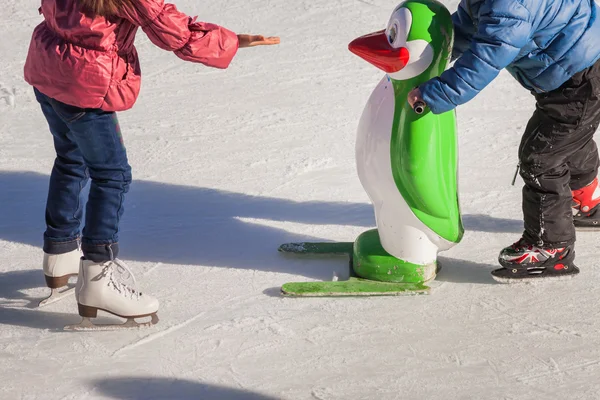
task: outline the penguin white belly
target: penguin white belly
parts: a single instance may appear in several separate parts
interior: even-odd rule
[[[439,247],[446,248],[449,243],[431,230],[416,217],[405,201],[395,183],[391,166],[391,146],[392,128],[394,120],[395,104],[394,88],[387,75],[380,82],[371,95],[360,120],[357,132],[356,153],[357,170],[360,181],[373,203],[377,225],[382,245],[387,252],[395,257],[411,263],[420,264],[429,264],[436,260]]]

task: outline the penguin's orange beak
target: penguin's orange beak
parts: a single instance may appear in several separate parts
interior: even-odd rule
[[[348,47],[350,51],[387,73],[393,73],[399,71],[405,67],[409,60],[409,50],[403,47],[397,49],[392,47],[389,43],[387,39],[385,30],[383,30],[362,36],[352,41]]]

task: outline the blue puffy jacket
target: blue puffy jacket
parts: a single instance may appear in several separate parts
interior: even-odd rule
[[[600,29],[599,6],[592,0],[461,0],[457,11],[453,15],[455,38],[453,56],[457,61],[439,77],[426,82],[419,87],[423,98],[433,113],[438,114],[452,109],[472,99],[484,88],[505,68],[528,90],[540,93],[555,90],[574,75],[595,63],[600,57]]]

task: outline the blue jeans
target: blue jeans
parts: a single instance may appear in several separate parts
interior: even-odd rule
[[[98,109],[84,109],[62,103],[49,97],[34,89],[36,97],[48,122],[57,156],[51,174],[45,215],[47,228],[44,234],[44,252],[51,254],[60,254],[78,249],[80,239],[84,258],[96,262],[102,262],[114,259],[118,254],[118,242],[119,222],[124,210],[124,196],[128,191],[132,177],[116,114]],[[91,177],[91,184],[85,212],[85,225],[81,235],[84,201],[81,193]]]

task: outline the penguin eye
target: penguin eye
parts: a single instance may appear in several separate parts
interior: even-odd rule
[[[395,42],[397,35],[397,31],[395,23],[394,25],[392,25],[388,31],[388,38],[390,45],[393,45],[394,41]]]

